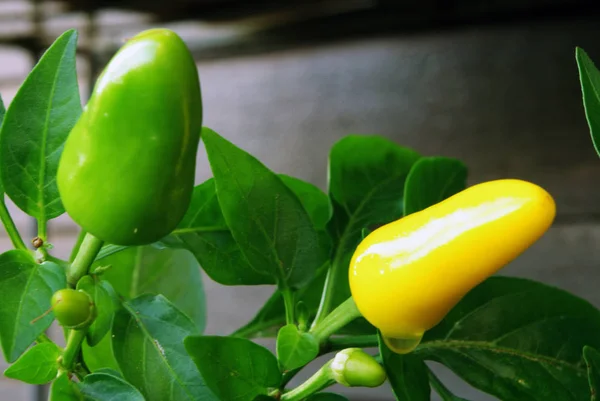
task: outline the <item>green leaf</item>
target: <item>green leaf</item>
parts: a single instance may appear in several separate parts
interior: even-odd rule
[[[161,294],[174,304],[192,320],[200,331],[204,330],[206,318],[206,305],[199,265],[194,256],[187,250],[161,247],[153,245],[138,247],[131,247],[104,258],[101,262],[97,262],[94,266],[113,266],[102,274],[101,278],[111,283],[116,292],[126,299],[132,299],[143,294]]]
[[[83,382],[79,386],[85,401],[145,401],[144,396],[133,386],[129,383],[115,376],[104,373],[94,373],[86,376]]]
[[[333,216],[327,227],[334,242],[334,254],[329,278],[335,284],[335,292],[328,309],[334,308],[350,296],[347,270],[353,253],[362,239],[362,229],[389,223],[403,216],[403,201],[405,180],[413,164],[419,159],[420,155],[412,150],[400,146],[382,137],[350,135],[338,141],[331,150],[329,164],[329,192],[333,207]],[[374,333],[374,329],[365,323],[363,318],[348,326],[358,327],[358,332]]]
[[[181,241],[186,248],[192,252],[205,272],[216,282],[226,285],[246,285],[275,284],[274,278],[266,274],[262,274],[251,267],[235,241],[225,221],[217,198],[214,179],[211,179],[195,187],[190,206],[186,214],[173,235]]]
[[[286,324],[285,307],[280,291],[276,290],[263,306],[253,319],[236,331],[233,335],[250,338],[257,337],[274,337],[277,333],[280,327]],[[303,302],[309,314],[309,321],[314,319],[318,307],[320,302],[325,280],[326,267],[325,265],[312,281],[306,286],[296,292],[296,299]]]
[[[279,174],[279,176],[285,185],[295,193],[313,222],[313,225],[319,230],[324,229],[331,216],[331,207],[328,196],[321,190],[314,185],[297,178],[283,174]]]
[[[69,380],[69,373],[61,373],[58,377],[52,384],[50,388],[49,395],[49,401],[82,401],[84,400],[76,384]]]
[[[341,395],[332,393],[317,393],[307,398],[307,401],[347,401],[349,400],[345,397]]]
[[[273,354],[265,348],[248,340],[239,338],[210,336],[192,336],[185,339],[185,348],[194,360],[206,383],[221,401],[234,401],[251,400],[260,395],[266,395],[269,388],[276,387],[280,384],[281,376],[277,361]]]
[[[586,364],[589,384],[590,388],[591,396],[591,401],[597,401],[600,388],[600,353],[594,348],[586,345],[583,349],[583,354]]]
[[[320,253],[315,251],[319,246],[319,235],[298,197],[283,183],[282,179],[267,168],[255,158],[226,140],[210,129],[203,129],[202,137],[214,177],[219,203],[228,227],[242,252],[255,270],[273,276],[281,287],[299,288],[313,278],[316,271],[323,262]]]
[[[105,369],[112,369],[117,371],[121,371],[114,355],[112,343],[112,331],[109,331],[99,343],[92,347],[88,344],[86,339],[83,343],[82,348],[83,358],[88,369],[92,372],[96,372]]]
[[[527,400],[579,401],[589,398],[585,365],[582,356],[582,350],[585,345],[600,347],[600,312],[587,302],[564,291],[529,280],[505,277],[492,277],[466,295],[441,323],[426,333],[423,343],[417,348],[416,353],[422,357],[440,362],[448,367],[470,384],[501,399],[518,401]]]
[[[414,354],[410,354],[400,355],[393,352],[386,346],[382,339],[378,333],[380,354],[382,358],[385,371],[395,396],[398,401],[429,401],[431,398],[431,391],[429,381],[428,369],[422,358]]]
[[[119,302],[115,291],[109,282],[100,280],[97,276],[84,276],[77,284],[77,289],[82,290],[92,297],[96,310],[96,317],[88,329],[87,336],[87,341],[90,346],[94,346],[98,344],[110,330],[114,315],[119,306]]]
[[[276,346],[278,359],[281,366],[286,370],[293,370],[304,366],[317,357],[319,352],[319,342],[309,333],[301,333],[294,324],[288,324],[280,329],[277,338]]]
[[[576,47],[576,58],[578,66],[584,106],[586,118],[589,126],[592,139],[596,151],[600,156],[600,72],[595,66],[593,62],[583,49]]]
[[[404,214],[408,215],[425,209],[465,189],[468,170],[465,165],[458,160],[444,157],[426,157],[419,160],[412,166],[405,183]]]
[[[75,61],[77,41],[77,32],[72,29],[62,34],[46,52],[30,73],[15,96],[6,113],[0,136],[0,160],[2,160],[1,177],[6,193],[21,210],[43,222],[56,217],[64,213],[56,182],[58,164],[67,136],[81,114],[81,104],[76,74]]]
[[[115,315],[112,332],[114,354],[125,379],[139,389],[148,401],[176,400],[181,401],[218,401],[206,386],[198,370],[184,348],[183,339],[188,336],[199,334],[197,326],[162,295],[155,296],[143,295],[130,301],[123,303],[124,308]]]
[[[47,313],[51,306],[50,301],[51,297],[55,291],[66,287],[66,277],[63,269],[52,262],[36,263],[29,251],[17,250],[11,250],[0,255],[0,293],[5,301],[0,303],[0,343],[6,360],[12,364],[33,342],[37,337],[49,327],[53,320],[53,313]]]
[[[16,379],[30,384],[39,385],[48,383],[56,378],[58,371],[58,366],[57,359],[62,354],[57,345],[53,343],[42,343],[34,346],[25,353],[13,364],[6,369],[4,373],[6,377]]]

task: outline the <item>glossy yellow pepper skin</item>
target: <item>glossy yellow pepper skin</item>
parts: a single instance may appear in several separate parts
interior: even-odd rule
[[[507,179],[487,182],[473,186],[433,206],[381,227],[370,234],[360,243],[352,258],[349,271],[349,279],[352,295],[361,314],[382,333],[387,344],[393,351],[400,353],[410,352],[417,345],[425,332],[440,322],[466,293],[514,259],[540,238],[553,222],[556,207],[551,195],[535,184],[515,179]]]

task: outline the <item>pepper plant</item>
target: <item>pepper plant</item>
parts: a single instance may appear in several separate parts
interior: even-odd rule
[[[465,400],[452,393],[430,369],[431,363],[443,364],[472,386],[504,400],[577,401],[595,399],[600,378],[600,312],[586,301],[561,290],[531,280],[491,276],[541,237],[554,220],[555,205],[549,193],[535,184],[509,178],[466,188],[467,167],[456,159],[425,156],[377,135],[350,135],[336,142],[330,151],[327,193],[297,178],[272,172],[260,161],[203,124],[198,70],[188,49],[176,33],[154,28],[128,40],[103,71],[85,108],[81,108],[75,68],[76,31],[67,31],[49,48],[25,80],[7,111],[0,107],[0,180],[3,193],[37,222],[38,234],[27,246],[1,198],[0,217],[15,249],[0,254],[0,345],[8,366],[5,376],[32,384],[50,384],[50,400],[191,401],[345,401],[331,386],[377,387],[388,381],[396,400],[428,401],[434,389],[444,401]],[[200,269],[220,285],[262,285],[273,294],[255,316],[233,333],[203,335],[206,316]],[[47,222],[66,212],[82,229],[68,261],[54,255]],[[194,187],[198,141],[202,140],[214,178]],[[55,320],[64,328],[64,348],[44,333]],[[585,103],[592,126],[600,104]],[[259,338],[275,339],[275,353],[257,343]],[[598,75],[583,84],[585,94],[599,82]],[[293,380],[304,369],[308,380]],[[310,362],[324,356],[322,367]]]

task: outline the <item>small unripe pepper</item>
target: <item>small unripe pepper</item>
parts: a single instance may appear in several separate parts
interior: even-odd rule
[[[189,205],[194,184],[196,158],[202,122],[202,107],[198,72],[193,57],[183,41],[176,33],[166,29],[152,29],[140,33],[127,41],[108,64],[96,83],[92,95],[81,116],[68,136],[58,167],[57,182],[62,202],[69,215],[87,232],[107,243],[122,245],[141,245],[154,242],[169,234],[182,219]]]
[[[366,353],[361,348],[349,348],[337,353],[330,365],[333,378],[338,383],[348,387],[377,387],[383,384],[387,377],[384,369],[372,356]]]
[[[534,184],[520,180],[508,179],[486,182],[469,188],[437,204],[379,228],[366,237],[359,245],[352,258],[349,271],[350,288],[355,302],[362,315],[381,332],[387,345],[397,353],[409,352],[417,346],[425,332],[440,322],[466,293],[514,259],[539,239],[550,226],[555,216],[555,202],[545,190]]]
[[[52,310],[58,323],[64,327],[74,329],[82,329],[90,325],[95,318],[96,314],[95,306],[90,296],[83,291],[71,289],[63,289],[54,293],[51,299]]]

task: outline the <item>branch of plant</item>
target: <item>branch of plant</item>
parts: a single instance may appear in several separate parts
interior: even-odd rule
[[[79,280],[84,276],[88,274],[90,266],[91,266],[103,245],[103,241],[88,233],[86,233],[78,252],[72,263],[67,270],[67,282],[70,287],[74,288]]]
[[[331,369],[330,370],[331,360],[324,365],[312,376],[303,383],[294,389],[286,393],[281,396],[281,401],[300,401],[315,393],[324,389],[325,388],[335,384],[335,380],[332,376]]]
[[[343,327],[352,321],[361,316],[352,297],[350,297],[341,304],[318,323],[312,326],[310,332],[320,344],[324,344],[329,337]]]
[[[83,242],[84,238],[85,240],[86,233],[82,228],[79,233],[75,243],[73,247],[69,258],[69,262],[73,262],[75,259]]]
[[[286,317],[286,324],[295,324],[295,313],[294,292],[288,287],[282,287],[280,289],[284,302]]]
[[[67,342],[62,357],[62,366],[69,372],[73,371],[74,365],[80,350],[83,341],[86,335],[87,330],[78,330],[72,329],[69,334]]]
[[[325,343],[322,347],[322,352],[325,353],[333,352],[348,348],[370,348],[378,346],[378,340],[377,335],[373,334],[373,335],[342,336],[334,337],[330,337]]]
[[[38,230],[37,236],[43,240],[45,243],[47,240],[47,220],[43,218],[38,218],[37,221],[37,232]]]
[[[335,285],[340,268],[339,267],[338,254],[336,251],[336,256],[327,272],[327,273],[321,300],[314,320],[313,321],[312,326],[313,328],[320,323],[328,315],[332,308],[333,301],[333,297],[335,292]]]
[[[0,201],[0,218],[11,241],[13,245],[16,249],[26,250],[28,249],[23,240],[7,208],[3,197]]]

